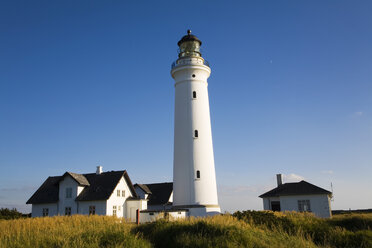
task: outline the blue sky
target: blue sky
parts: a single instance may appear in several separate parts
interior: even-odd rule
[[[333,209],[372,208],[372,14],[372,1],[190,1],[0,1],[0,207],[15,207],[26,212],[31,208],[24,203],[48,176],[61,175],[66,171],[81,173],[94,172],[97,165],[102,165],[104,170],[127,170],[132,180],[139,183],[172,181],[174,88],[169,66],[177,57],[177,43],[189,27],[203,42],[203,55],[211,64],[212,73],[209,82],[211,116],[219,200],[223,211],[262,209],[262,200],[257,196],[276,186],[275,173],[285,173],[284,183],[303,179],[329,190],[332,181],[334,193]]]

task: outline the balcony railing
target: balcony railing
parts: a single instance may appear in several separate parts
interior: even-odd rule
[[[171,65],[171,69],[172,69],[178,65],[177,61],[174,61]],[[203,63],[203,65],[205,65],[209,67],[210,67],[209,62],[206,60],[204,60]]]

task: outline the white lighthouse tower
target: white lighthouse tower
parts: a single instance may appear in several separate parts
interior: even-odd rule
[[[178,208],[189,209],[189,216],[204,216],[219,213],[220,209],[218,202],[213,149],[210,116],[207,79],[210,76],[211,70],[207,62],[201,57],[200,48],[202,42],[188,30],[188,34],[183,37],[178,43],[179,49],[179,53],[177,61],[172,64],[171,74],[175,81],[175,112],[174,147],[173,190],[173,207]]]

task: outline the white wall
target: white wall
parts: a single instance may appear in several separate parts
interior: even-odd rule
[[[135,222],[136,220],[136,211],[137,209],[141,211],[142,210],[146,210],[147,208],[147,200],[142,200],[130,200],[126,201],[125,207],[126,211],[125,213],[125,217],[128,221]]]
[[[280,200],[281,211],[299,211],[298,206],[298,200],[310,200],[310,205],[312,213],[319,217],[331,217],[331,213],[330,200],[328,196],[324,194],[322,195],[306,195],[286,196],[282,196],[278,198],[263,198],[264,210],[271,210],[270,201],[276,201]]]
[[[126,207],[125,203],[128,197],[132,197],[133,196],[124,178],[125,177],[122,177],[113,192],[109,199],[107,200],[106,209],[106,215],[113,215],[113,206],[116,206],[117,210],[117,217],[126,217],[127,219],[125,207],[126,209]],[[124,191],[125,189],[125,197],[122,197],[121,193],[123,189]],[[120,190],[120,196],[117,196],[117,190]],[[120,205],[120,209],[119,211],[119,207]]]
[[[200,216],[198,217],[212,216],[218,214],[220,214],[221,211],[219,207],[204,207],[202,208],[189,208],[188,211],[189,209],[188,215],[191,216]]]
[[[329,198],[327,195],[304,195],[300,196],[281,196],[280,198],[281,210],[284,211],[298,211],[298,200],[310,200],[310,204],[311,210],[316,216],[321,217],[330,217],[331,215],[331,211],[330,207]]]
[[[58,202],[59,215],[65,215],[65,208],[67,207],[71,207],[71,214],[78,214],[77,203],[75,200],[78,194],[78,183],[70,176],[67,175],[60,181],[59,186],[59,204]],[[66,188],[72,188],[72,197],[70,198],[66,198]]]
[[[89,215],[89,207],[91,206],[95,206],[95,214],[98,215],[106,215],[106,201],[104,200],[102,201],[80,201],[78,202],[79,210],[79,214],[85,215]]]
[[[47,204],[32,204],[32,212],[31,216],[34,217],[42,217],[43,215],[43,208],[48,208],[48,216],[53,216],[58,215],[58,204],[56,203],[51,203]]]

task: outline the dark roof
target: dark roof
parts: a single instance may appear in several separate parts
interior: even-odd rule
[[[166,183],[159,183],[149,184],[145,184],[151,192],[148,199],[148,205],[163,205],[167,204],[171,195],[173,191],[173,184],[172,182],[168,182]]]
[[[196,41],[200,43],[200,47],[202,43],[195,35],[193,35],[191,34],[191,30],[186,31],[188,32],[188,34],[182,37],[180,41],[178,42],[178,46],[180,46],[183,42],[190,41]]]
[[[279,186],[259,196],[260,198],[269,197],[287,196],[292,195],[303,195],[324,194],[328,194],[326,195],[332,194],[331,192],[302,180],[302,181],[294,183],[286,183]]]
[[[89,180],[90,186],[85,188],[79,195],[76,199],[78,201],[106,200],[110,197],[118,182],[123,175],[130,189],[133,196],[138,197],[135,191],[131,181],[126,171],[112,171],[110,172],[105,172],[98,175],[96,173],[86,174],[83,175]]]
[[[152,193],[150,189],[148,188],[146,184],[135,184],[134,186],[136,187],[137,186],[141,189],[147,194],[151,194]]]
[[[59,198],[59,182],[62,177],[63,176],[56,176],[52,177],[48,177],[45,181],[26,203],[26,204],[43,203],[53,203],[58,202]]]
[[[93,173],[87,174],[79,174],[68,172],[66,172],[63,176],[49,177],[40,187],[26,203],[28,204],[32,204],[51,203],[58,202],[59,198],[59,183],[67,174],[71,176],[81,185],[85,185],[83,190],[76,199],[78,201],[106,200],[110,197],[122,176],[124,178],[128,185],[133,196],[138,197],[135,191],[132,183],[126,171],[123,171],[118,171],[104,172],[100,174]]]
[[[66,176],[66,175],[70,175],[78,184],[84,186],[88,186],[90,185],[88,181],[84,175],[70,172],[66,172],[62,177],[62,178]]]

